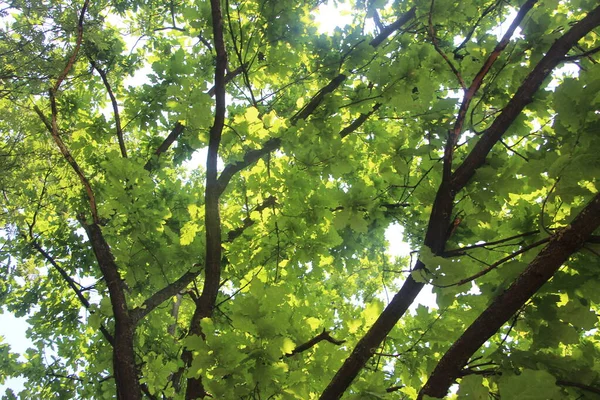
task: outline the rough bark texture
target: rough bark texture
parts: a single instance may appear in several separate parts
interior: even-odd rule
[[[122,282],[115,261],[108,245],[98,225],[94,223],[89,225],[84,224],[84,226],[108,289],[115,321],[113,356],[114,377],[117,388],[117,399],[122,400],[136,400],[141,399],[141,388],[139,384],[133,344],[134,336],[134,325],[129,313]]]
[[[483,135],[464,161],[453,174],[445,174],[434,201],[423,245],[430,247],[434,254],[443,254],[456,194],[466,186],[478,168],[482,166],[489,152],[500,139],[527,104],[531,103],[533,96],[555,67],[562,61],[569,50],[585,35],[598,26],[600,17],[600,7],[591,12],[557,40],[521,85],[511,100],[489,128]],[[409,275],[402,287],[366,334],[358,343],[321,395],[320,400],[331,400],[340,398],[364,366],[376,348],[380,346],[384,339],[414,301],[425,284],[417,282]],[[416,262],[415,270],[422,270],[425,266],[420,260]],[[477,77],[480,81],[484,77]]]
[[[512,285],[496,298],[488,308],[478,317],[458,340],[453,344],[440,361],[426,384],[421,391],[418,398],[422,399],[424,395],[441,398],[445,396],[462,368],[473,354],[494,334],[550,279],[566,260],[584,244],[586,240],[600,225],[600,193],[578,214],[570,225],[554,234],[547,245],[528,266],[522,274],[514,281]]]
[[[195,335],[201,335],[200,319],[212,317],[217,297],[221,275],[222,242],[221,235],[221,224],[219,212],[219,200],[221,192],[219,189],[217,164],[219,147],[224,126],[226,106],[225,99],[225,73],[227,66],[227,55],[223,35],[223,23],[220,0],[211,0],[214,42],[217,55],[215,71],[215,117],[210,132],[207,159],[205,202],[206,252],[203,289],[200,297],[196,302],[196,307],[190,325],[190,334]],[[204,398],[207,394],[199,377],[192,377],[187,379],[186,399]],[[192,360],[191,354],[186,350],[185,356],[188,363]]]

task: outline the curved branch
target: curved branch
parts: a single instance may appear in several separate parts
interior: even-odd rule
[[[221,222],[219,212],[219,200],[221,192],[218,181],[218,172],[217,168],[219,147],[224,126],[226,109],[225,73],[227,66],[227,54],[225,46],[223,31],[223,21],[220,0],[211,0],[212,27],[216,52],[215,81],[215,108],[214,121],[209,133],[209,140],[206,165],[205,212],[206,252],[203,288],[190,322],[190,335],[201,335],[200,319],[212,317],[219,289],[221,273],[222,243],[221,238]],[[206,393],[200,377],[188,377],[185,399],[203,398]],[[193,357],[190,351],[186,349],[184,356],[187,366],[191,361]]]
[[[89,309],[90,305],[89,301],[85,297],[82,292],[77,286],[77,284],[74,280],[56,261],[50,254],[43,249],[35,239],[32,239],[31,244],[59,273],[78,298],[83,306],[87,309]],[[102,323],[99,329],[110,344],[114,347],[114,338],[110,332],[106,328]]]
[[[484,133],[464,161],[456,170],[452,176],[452,184],[459,187],[464,186],[474,174],[476,169],[482,166],[488,153],[504,134],[511,124],[526,106],[532,102],[533,96],[541,86],[543,82],[557,65],[562,62],[566,53],[583,37],[593,29],[600,25],[600,7],[596,7],[562,36],[556,40],[546,54],[538,63],[521,85],[515,94],[492,124]]]
[[[65,67],[55,83],[51,90],[53,92],[57,92],[66,76],[67,76],[75,62],[83,39],[83,23],[85,14],[89,5],[89,0],[85,0],[85,1],[79,16],[77,28],[77,36],[75,48],[70,57]]]
[[[337,340],[332,337],[328,331],[324,329],[321,333],[316,336],[308,341],[294,348],[291,353],[284,354],[286,357],[290,357],[308,350],[316,345],[322,341],[326,341],[333,344],[338,345],[342,345],[346,340]]]
[[[428,18],[428,24],[429,34],[436,52],[442,57],[453,73],[456,77],[462,89],[466,91],[466,85],[463,78],[461,74],[452,62],[439,46],[436,35],[435,29],[433,25],[432,20],[433,11],[435,0],[431,0],[429,13]]]

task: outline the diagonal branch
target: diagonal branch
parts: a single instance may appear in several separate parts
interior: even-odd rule
[[[582,52],[582,53],[564,57],[563,60],[565,62],[577,60],[584,57],[588,57],[593,63],[597,62],[590,57],[590,56],[600,51],[600,46],[599,46],[590,50]]]
[[[71,277],[56,261],[50,254],[43,249],[35,239],[32,239],[31,242],[32,246],[57,270],[67,284],[72,290],[85,308],[88,309],[90,308],[90,304],[83,294],[81,290],[77,287],[77,283]],[[114,339],[112,335],[106,328],[102,323],[99,329],[110,344],[114,346]]]
[[[184,289],[200,274],[201,270],[190,270],[182,275],[182,276],[172,283],[166,286],[155,293],[145,300],[141,306],[135,308],[130,311],[132,322],[135,326],[141,320],[164,302],[181,292]],[[199,267],[199,264],[194,264],[194,267]]]
[[[370,42],[370,46],[377,47],[393,33],[398,30],[403,26],[409,21],[415,17],[415,7],[413,7],[401,16],[396,21],[382,29],[381,33],[374,38]]]
[[[557,40],[526,79],[508,104],[450,179],[443,179],[435,198],[423,244],[430,247],[434,254],[442,254],[447,240],[447,232],[456,194],[465,187],[477,170],[484,162],[493,145],[499,140],[526,105],[530,103],[534,94],[551,71],[578,40],[600,24],[600,6],[577,23],[566,33]],[[356,346],[320,396],[320,400],[330,400],[339,399],[365,365],[372,355],[372,349],[377,348],[414,301],[425,284],[417,281],[410,275],[382,313]],[[414,270],[424,269],[425,265],[421,260],[417,260]]]
[[[83,38],[83,27],[84,17],[86,12],[89,5],[89,0],[85,0],[85,1],[79,16],[77,28],[77,35],[75,48],[72,53],[65,67],[55,83],[55,84],[51,89],[52,92],[57,92],[61,85],[64,80],[70,71],[76,60]]]
[[[244,218],[243,225],[239,227],[228,232],[226,241],[230,243],[240,236],[244,231],[244,230],[253,225],[254,225],[255,221],[249,218]],[[263,200],[261,204],[255,207],[252,211],[256,211],[260,212],[270,207],[273,207],[276,203],[276,199],[273,195]]]
[[[246,70],[248,66],[247,64],[243,64],[238,67],[234,70],[230,72],[226,75],[224,79],[225,83],[226,84],[233,80],[236,77]],[[215,86],[208,90],[207,94],[211,97],[215,95],[216,89],[216,84]]]
[[[192,281],[198,277],[202,270],[197,268],[201,267],[201,264],[194,264],[192,268],[175,281],[169,284],[152,295],[144,301],[142,305],[131,310],[130,313],[135,325],[143,318],[150,313],[164,302],[176,295],[188,286]],[[232,242],[243,233],[243,231],[255,223],[253,220],[247,218],[243,221],[243,225],[235,229],[228,232],[227,238],[226,242]],[[271,195],[252,211],[261,211],[275,204],[276,198]]]
[[[562,386],[572,387],[600,395],[600,388],[599,386],[595,386],[587,385],[581,383],[570,381],[559,379],[556,382],[557,385]]]
[[[437,287],[444,288],[455,286],[460,286],[470,282],[480,277],[485,275],[506,262],[511,260],[519,255],[548,242],[550,240],[550,236],[523,247],[488,266],[479,272],[471,276],[454,283],[445,285],[441,285],[433,284]]]
[[[277,149],[281,146],[281,138],[271,138],[264,144],[262,148],[248,151],[244,156],[242,160],[232,164],[228,164],[221,173],[218,179],[219,194],[221,194],[225,189],[230,181],[236,173],[251,165],[264,156]]]
[[[484,248],[486,247],[504,243],[517,239],[533,235],[540,233],[540,230],[534,230],[509,237],[489,242],[486,242],[473,245],[450,250],[447,250],[440,256],[445,257],[450,257],[454,256],[463,255],[469,250],[477,248]]]
[[[453,50],[453,54],[456,56],[462,48],[463,48],[470,42],[472,37],[482,20],[489,14],[493,11],[500,5],[503,3],[503,0],[496,0],[496,2],[489,5],[481,14],[473,25],[472,27],[466,35],[462,42]]]
[[[110,84],[108,80],[106,72],[99,67],[95,61],[90,58],[90,63],[92,67],[98,72],[109,95],[113,109],[113,114],[115,119],[116,131],[117,136],[121,154],[123,158],[127,158],[127,153],[124,141],[119,110],[117,101]]]
[[[56,101],[53,90],[49,90],[52,114],[51,121],[49,121],[40,108],[36,105],[34,106],[34,110],[49,131],[64,158],[74,171],[83,185],[87,195],[90,206],[93,219],[95,223],[99,222],[95,196],[90,183],[81,168],[68,149],[60,136],[57,121],[57,112]]]
[[[470,357],[544,285],[568,259],[572,254],[582,247],[586,240],[600,225],[600,192],[588,204],[574,219],[569,226],[556,232],[545,247],[507,289],[497,297],[490,305],[452,345],[439,362],[425,385],[420,392],[418,399],[422,399],[426,395],[440,398],[445,396],[448,390]]]
[[[376,103],[370,111],[366,113],[361,113],[358,118],[351,123],[351,124],[344,128],[340,131],[339,135],[342,139],[355,131],[373,114],[383,105],[380,103]]]
[[[333,92],[336,89],[346,80],[347,76],[343,74],[339,74],[334,78],[326,85],[317,92],[313,97],[309,103],[308,103],[290,119],[291,124],[294,125],[300,120],[304,120],[308,118],[316,109],[320,104],[326,95]]]
[[[516,29],[520,24],[527,13],[535,4],[539,0],[528,0],[519,10],[515,18],[504,35],[476,75],[468,89],[463,86],[465,92],[458,114],[456,121],[452,130],[449,134],[448,140],[446,144],[444,159],[444,177],[449,180],[451,173],[453,152],[463,128],[468,109],[475,95],[481,86],[482,82],[501,53],[505,49]]]
[[[169,148],[175,141],[181,135],[185,128],[185,126],[179,122],[177,122],[172,130],[169,134],[159,146],[155,151],[153,157],[156,156],[157,159],[160,155],[168,150]],[[153,170],[153,160],[151,159],[146,162],[144,169],[148,171]]]
[[[242,161],[227,165],[224,169],[219,178],[219,186],[222,194],[232,177],[238,172],[251,165],[263,156],[277,149],[281,146],[281,138],[270,138],[261,149],[253,150],[247,152]],[[346,80],[347,76],[343,74],[339,74],[317,92],[309,102],[290,119],[290,123],[293,125],[297,124],[300,120],[305,120],[316,110],[323,100],[326,95],[335,91]],[[392,24],[387,27],[377,36],[370,43],[371,46],[376,47],[380,44],[394,32],[399,29],[415,16],[415,8],[413,7]],[[376,104],[374,107],[374,111],[365,116],[362,115],[348,127],[340,132],[342,138],[349,134],[353,130],[357,129],[371,114],[381,106]]]

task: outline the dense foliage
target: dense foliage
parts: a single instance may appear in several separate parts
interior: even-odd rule
[[[27,317],[34,346],[20,357],[1,342],[0,379],[22,375],[27,381],[20,395],[8,390],[4,398],[101,398],[338,399],[424,398],[445,396],[455,382],[454,395],[463,398],[541,399],[600,398],[599,265],[600,185],[600,9],[595,0],[352,1],[352,23],[321,34],[313,17],[319,0],[102,0],[89,2],[15,0],[1,3],[0,77],[1,303],[4,312]],[[384,233],[392,223],[400,223],[414,254],[394,259],[387,254]],[[433,285],[438,307],[406,311],[424,286]]]

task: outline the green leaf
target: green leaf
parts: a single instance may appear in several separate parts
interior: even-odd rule
[[[470,375],[461,379],[459,389],[457,394],[461,398],[467,398],[477,400],[483,400],[488,399],[489,395],[489,389],[483,385],[483,377],[476,375]]]
[[[528,400],[547,399],[561,399],[562,395],[559,387],[555,385],[556,379],[551,374],[544,370],[536,370],[524,369],[520,375],[504,375],[500,378],[499,383],[500,395],[507,398],[516,398]]]

